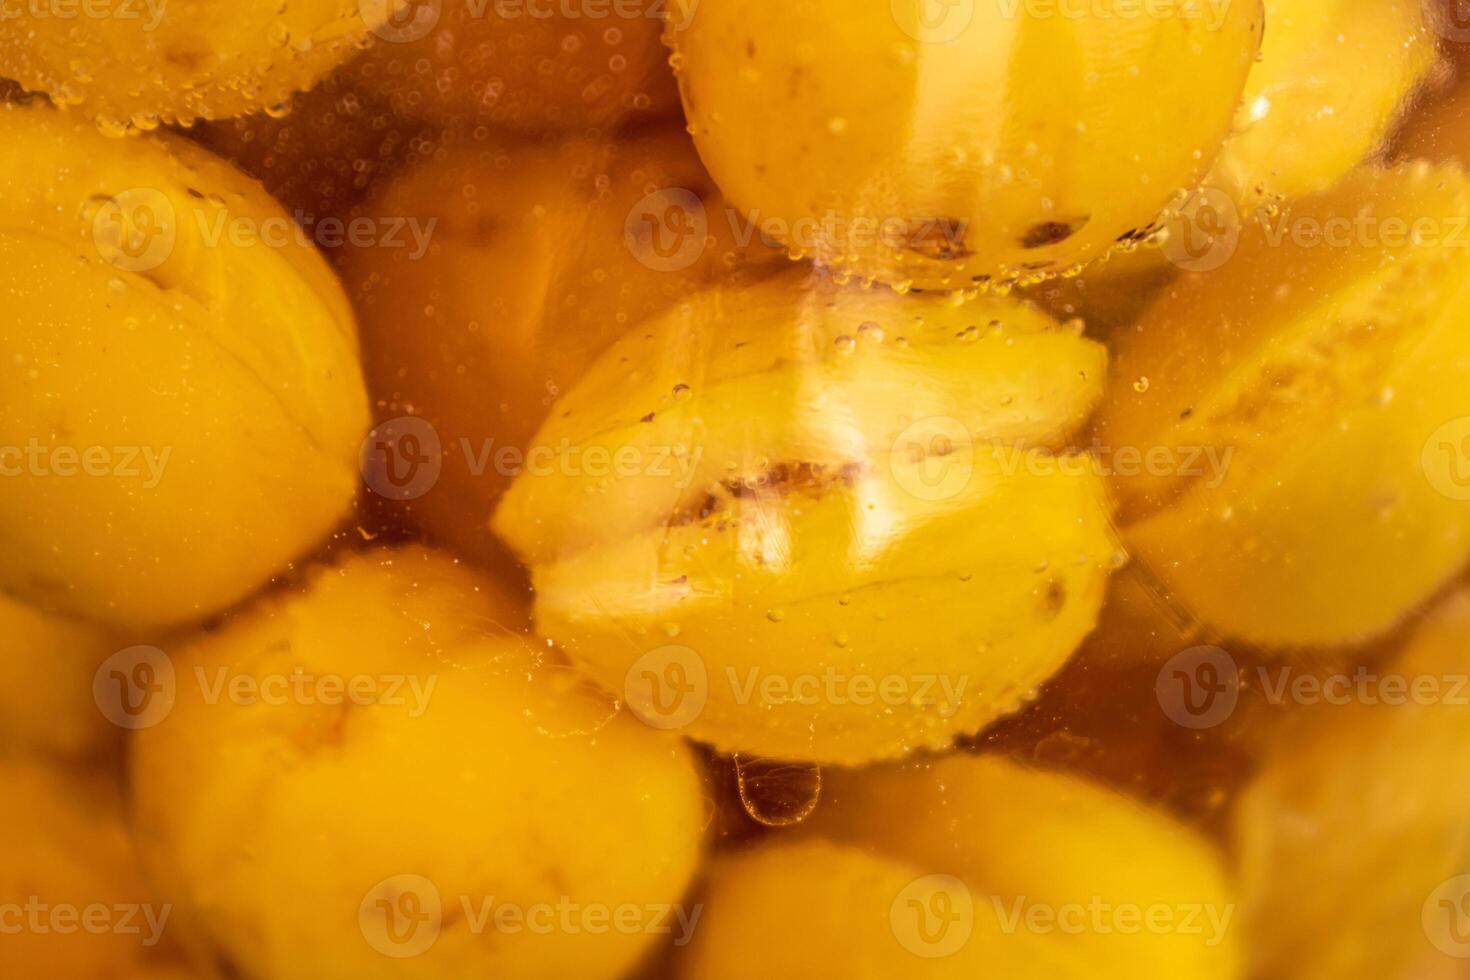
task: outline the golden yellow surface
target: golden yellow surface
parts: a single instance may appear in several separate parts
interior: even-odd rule
[[[803,977],[881,976],[1031,978],[1165,976],[1193,980],[1240,977],[1239,934],[1233,922],[1235,896],[1215,847],[1171,819],[1078,778],[1021,767],[998,757],[961,755],[935,761],[829,773],[817,812],[802,833],[715,862],[706,899],[706,920],[688,955],[683,976],[699,980],[783,974],[783,963],[801,963]]]
[[[649,929],[597,928],[583,913],[679,903],[701,857],[705,804],[692,752],[678,740],[651,732],[591,690],[550,651],[516,631],[525,613],[487,580],[440,554],[414,549],[371,552],[313,572],[301,588],[276,596],[172,653],[178,694],[170,712],[133,742],[135,820],[152,873],[178,901],[180,923],[244,975],[286,980],[335,976],[620,977],[660,936]],[[518,930],[480,917],[486,901],[517,907],[526,917]],[[305,677],[305,693],[272,697],[273,678]],[[572,907],[571,927],[558,915],[549,929],[533,909]],[[245,683],[259,684],[259,699],[229,693]]]
[[[904,977],[919,980],[963,980],[977,976],[1013,980],[1042,976],[1062,980],[1095,976],[1086,960],[1063,945],[1021,930],[1006,935],[996,908],[982,898],[967,906],[949,879],[927,884],[924,869],[901,858],[812,838],[776,838],[751,850],[716,859],[711,868],[703,922],[679,967],[680,980],[742,980],[751,976],[800,976],[821,980],[857,977]],[[948,920],[956,904],[968,910],[967,919]],[[910,921],[932,907],[928,925]],[[931,946],[946,955],[924,956]]]
[[[1466,980],[1470,973],[1470,467],[1470,0],[0,0],[0,980]]]
[[[176,924],[168,901],[145,888],[131,841],[124,824],[121,798],[116,786],[102,775],[53,768],[38,762],[0,758],[0,785],[4,786],[5,805],[0,808],[0,959],[7,977],[64,977],[68,980],[150,980],[184,976],[172,956]]]
[[[1137,4],[1100,0],[1079,12],[1044,16],[1029,4],[933,4],[912,0],[854,6],[845,0],[790,3],[773,0],[675,0],[668,41],[674,48],[683,102],[703,159],[726,196],[753,219],[773,224],[793,248],[839,270],[893,284],[950,289],[1047,276],[1106,254],[1118,239],[1141,236],[1172,200],[1202,177],[1226,135],[1258,47],[1263,18],[1258,2]]]
[[[695,686],[678,728],[723,750],[847,764],[944,745],[1014,709],[1061,663],[1093,625],[1114,551],[1102,485],[1088,456],[1062,452],[1097,400],[1107,370],[1103,350],[1029,306],[990,298],[961,306],[946,300],[822,284],[797,270],[743,289],[710,289],[628,333],[557,403],[535,441],[546,456],[511,486],[493,526],[533,569],[538,627],[612,691],[651,693],[655,707],[673,696],[641,681],[650,673]]]
[[[371,215],[414,216],[431,235],[426,251],[358,247],[345,253],[343,271],[362,321],[367,370],[381,421],[412,414],[426,420],[437,434],[442,454],[437,482],[410,505],[411,518],[434,538],[480,558],[495,553],[487,522],[502,491],[526,465],[530,440],[552,406],[597,356],[623,332],[708,282],[763,276],[786,260],[756,240],[744,249],[684,133],[671,129],[620,142],[578,140],[554,145],[513,141],[461,145],[389,182],[366,209]]]
[[[1470,556],[1470,511],[1462,428],[1470,403],[1460,378],[1470,361],[1462,323],[1470,306],[1469,181],[1457,167],[1362,170],[1329,194],[1303,200],[1272,221],[1246,227],[1230,260],[1213,272],[1186,275],[1165,289],[1134,328],[1114,335],[1116,357],[1096,434],[1115,452],[1125,446],[1163,461],[1115,478],[1127,546],[1181,603],[1223,634],[1278,648],[1343,644],[1382,634],[1435,592]]]
[[[1470,781],[1465,778],[1462,749],[1470,732],[1470,709],[1465,700],[1470,663],[1470,596],[1461,588],[1434,610],[1393,657],[1375,664],[1365,675],[1370,683],[1350,704],[1323,703],[1305,709],[1284,725],[1263,768],[1236,807],[1234,832],[1242,892],[1242,922],[1253,967],[1263,975],[1315,980],[1377,980],[1384,977],[1451,976],[1447,969],[1464,963],[1463,900],[1470,891],[1466,827],[1470,817]]]
[[[237,2],[215,3],[204,0],[113,0],[76,6],[71,17],[63,7],[27,0],[10,5],[0,23],[0,73],[118,133],[131,128],[154,130],[161,123],[223,118],[267,107],[284,106],[295,92],[309,87],[359,49],[374,28],[381,29],[389,7],[389,0],[293,0],[283,3]]]
[[[678,97],[660,35],[667,4],[661,0],[620,0],[616,3],[552,3],[541,0],[495,0],[482,4],[457,0],[422,5],[435,12],[418,27],[406,22],[403,29],[387,29],[364,57],[352,67],[353,76],[369,90],[386,96],[400,115],[448,125],[484,124],[515,129],[571,131],[668,118],[677,112]]]
[[[1135,312],[1126,297],[1146,295],[1152,284],[1179,270],[1213,271],[1217,264],[1213,241],[1231,235],[1258,212],[1278,207],[1281,201],[1327,191],[1384,146],[1395,123],[1415,104],[1421,86],[1443,68],[1424,14],[1425,0],[1265,0],[1266,29],[1260,55],[1249,75],[1231,134],[1201,185],[1162,224],[1152,246],[1119,253],[1085,271],[1073,293],[1089,322],[1110,323],[1115,314]]]
[[[358,478],[356,454],[369,420],[352,314],[327,264],[292,232],[290,220],[258,186],[204,151],[176,137],[108,140],[89,124],[49,109],[0,106],[0,297],[11,314],[0,322],[0,438],[7,478],[0,482],[0,586],[35,604],[84,618],[137,627],[178,623],[214,613],[253,592],[297,556],[319,543],[349,511]]]
[[[9,748],[76,758],[94,755],[120,741],[121,730],[113,727],[98,708],[93,695],[93,676],[104,660],[124,645],[105,630],[38,611],[0,594],[0,653],[6,668],[0,679],[0,740]]]
[[[1248,78],[1233,137],[1228,141],[1206,182],[1231,191],[1244,203],[1259,204],[1264,196],[1294,197],[1328,190],[1382,144],[1389,128],[1410,95],[1436,62],[1435,35],[1424,22],[1425,0],[1264,0],[1267,26],[1259,61]]]

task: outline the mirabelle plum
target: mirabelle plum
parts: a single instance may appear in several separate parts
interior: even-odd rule
[[[89,757],[113,746],[123,729],[112,726],[93,699],[93,676],[105,659],[122,646],[107,631],[38,611],[0,594],[0,686],[0,740],[9,747],[72,759]]]
[[[1364,169],[1326,195],[1303,199],[1273,219],[1250,222],[1220,269],[1180,277],[1154,300],[1135,329],[1115,333],[1117,358],[1097,434],[1115,455],[1126,448],[1145,463],[1117,476],[1125,542],[1172,596],[1217,632],[1273,648],[1316,647],[1365,640],[1384,633],[1442,586],[1470,557],[1470,492],[1466,491],[1470,393],[1461,381],[1470,359],[1462,323],[1470,311],[1470,181],[1458,168]]]
[[[1266,30],[1260,58],[1250,73],[1233,132],[1201,184],[1167,215],[1145,247],[1118,251],[1085,271],[1075,292],[1090,324],[1137,312],[1127,299],[1146,295],[1177,270],[1212,271],[1222,250],[1216,243],[1230,238],[1258,211],[1274,209],[1284,200],[1326,191],[1386,144],[1392,126],[1412,102],[1416,90],[1439,66],[1433,35],[1423,16],[1423,0],[1265,0]]]
[[[1115,551],[1101,482],[1090,457],[1065,448],[1094,405],[1106,367],[1102,349],[1025,304],[989,298],[961,305],[937,296],[838,287],[796,270],[744,288],[712,288],[627,332],[557,403],[533,443],[539,466],[521,473],[502,502],[493,525],[533,570],[538,630],[562,646],[611,691],[643,690],[645,715],[682,700],[677,726],[725,751],[848,764],[949,744],[1019,706],[1068,656],[1093,625]],[[662,690],[664,678],[680,680],[679,691]]]
[[[1049,978],[1169,977],[1192,980],[1232,980],[1239,976],[1240,950],[1233,922],[1234,900],[1221,857],[1207,841],[1173,820],[1076,777],[1021,767],[998,757],[955,755],[942,760],[831,773],[822,802],[802,832],[717,861],[711,872],[704,921],[686,957],[682,976],[694,980],[776,975],[795,962],[800,975],[820,978],[861,976],[874,963],[871,976]]]
[[[59,5],[37,0],[16,0],[0,17],[0,73],[30,90],[44,92],[60,105],[71,106],[115,133],[131,128],[156,129],[160,123],[222,118],[286,104],[295,92],[307,89],[358,50],[372,30],[384,28],[388,0],[292,0],[288,3],[217,3],[201,0],[104,0],[71,6],[70,17]]]
[[[0,105],[0,291],[11,314],[0,320],[0,538],[0,587],[39,607],[133,628],[174,624],[210,615],[247,596],[329,533],[349,513],[359,479],[357,456],[369,420],[352,313],[337,281],[315,250],[297,238],[296,227],[258,185],[181,137],[109,140],[89,124],[53,110]]]
[[[0,786],[4,786],[5,806],[0,808],[0,943],[7,977],[64,977],[68,980],[156,980],[183,976],[175,959],[175,921],[170,901],[148,892],[125,822],[119,787],[101,773],[52,767],[39,762],[0,756]]]
[[[1470,818],[1470,776],[1462,749],[1470,735],[1470,710],[1462,697],[1470,662],[1470,594],[1461,588],[1429,615],[1395,656],[1358,676],[1379,680],[1355,704],[1325,703],[1302,708],[1273,734],[1275,744],[1261,771],[1237,805],[1234,824],[1242,897],[1242,922],[1255,975],[1318,980],[1372,980],[1393,976],[1437,976],[1429,966],[1464,962],[1463,911],[1470,888],[1466,826]]]
[[[786,260],[756,240],[743,249],[685,134],[671,129],[624,142],[464,143],[392,180],[365,210],[380,219],[409,220],[432,232],[427,252],[369,247],[347,249],[342,267],[362,320],[367,370],[382,422],[413,415],[428,423],[441,450],[433,485],[407,488],[404,497],[409,518],[436,540],[487,561],[498,553],[487,523],[501,492],[526,465],[529,441],[557,398],[626,329],[709,282],[763,276]],[[383,430],[389,444],[410,433]]]
[[[847,0],[673,0],[669,30],[683,101],[701,155],[722,191],[738,207],[783,231],[789,245],[831,267],[891,284],[953,289],[1042,278],[1104,255],[1120,240],[1134,241],[1203,176],[1227,134],[1259,44],[1263,18],[1257,0],[1204,4],[1180,0],[1152,4],[1099,0],[1074,13],[1029,4],[977,3],[936,5],[913,0],[853,5]]]
[[[1259,61],[1247,81],[1234,135],[1227,141],[1206,183],[1230,190],[1246,206],[1260,204],[1263,196],[1290,198],[1327,191],[1379,147],[1413,91],[1436,63],[1434,33],[1424,21],[1425,0],[1264,0],[1267,24]]]
[[[176,692],[170,709],[135,737],[132,772],[135,818],[151,873],[177,900],[180,923],[204,952],[243,975],[295,980],[328,976],[470,976],[621,977],[659,938],[648,909],[679,903],[701,857],[706,811],[699,772],[687,746],[637,723],[519,631],[526,613],[487,579],[443,556],[417,548],[368,553],[313,572],[302,587],[277,594],[171,654]]]

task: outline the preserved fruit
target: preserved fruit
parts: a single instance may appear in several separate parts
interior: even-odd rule
[[[121,734],[98,709],[93,696],[94,675],[119,644],[104,630],[85,624],[42,613],[5,596],[0,596],[0,632],[5,638],[3,680],[0,684],[0,735],[6,745],[21,752],[74,759],[90,757],[114,745],[113,736]]]
[[[947,744],[1019,706],[1092,629],[1115,551],[1101,479],[1089,457],[1065,448],[1096,402],[1107,369],[1103,350],[1026,305],[992,298],[968,303],[823,284],[797,271],[744,288],[712,288],[625,334],[554,407],[533,445],[546,464],[517,478],[495,516],[495,527],[533,571],[538,631],[564,648],[609,690],[652,697],[643,712],[684,699],[677,726],[725,751],[849,764]],[[659,690],[663,677],[678,679],[678,690]]]
[[[79,4],[68,17],[63,7],[29,0],[11,5],[0,19],[0,73],[30,90],[44,92],[60,105],[72,107],[117,134],[132,129],[157,129],[160,123],[222,118],[287,104],[294,93],[309,87],[361,48],[373,29],[382,29],[390,6],[387,0],[292,0],[280,3],[213,3],[202,0],[162,0]]]
[[[4,785],[7,805],[0,809],[0,909],[4,909],[4,966],[8,975],[127,980],[184,980],[187,976],[176,959],[171,905],[148,892],[124,821],[120,793],[108,778],[88,771],[61,769],[8,757],[0,760],[0,785]]]
[[[935,977],[1164,977],[1227,980],[1241,975],[1234,898],[1221,857],[1210,844],[1168,818],[1076,777],[1022,767],[998,757],[957,755],[941,760],[834,773],[814,818],[795,842],[776,841],[716,861],[706,899],[706,922],[690,951],[684,976],[700,980],[781,972],[787,959],[809,965],[803,976],[859,976],[870,961],[889,966],[875,975]]]
[[[1178,601],[1218,632],[1274,648],[1316,647],[1365,640],[1385,632],[1443,585],[1470,556],[1470,515],[1459,431],[1470,412],[1465,386],[1455,380],[1470,362],[1462,328],[1470,263],[1470,182],[1458,168],[1409,165],[1393,170],[1366,168],[1332,191],[1247,226],[1228,262],[1214,272],[1187,274],[1163,291],[1134,328],[1116,334],[1111,390],[1101,413],[1097,437],[1115,453],[1126,447],[1157,462],[1115,479],[1125,542]]]
[[[355,556],[311,574],[304,587],[266,600],[219,631],[198,636],[174,654],[175,703],[133,743],[134,814],[151,873],[178,901],[177,915],[191,938],[240,975],[293,979],[381,973],[393,959],[411,957],[422,975],[619,977],[658,939],[651,922],[638,929],[581,928],[584,914],[679,903],[701,856],[705,810],[699,774],[688,748],[625,717],[560,664],[554,655],[517,634],[525,614],[488,580],[441,555],[414,548]],[[520,911],[521,930],[504,929],[503,904]]]
[[[370,481],[377,491],[400,502],[410,519],[434,538],[485,560],[499,553],[487,526],[497,500],[513,477],[531,465],[529,442],[554,402],[617,336],[705,283],[768,275],[783,259],[757,242],[742,250],[684,133],[657,131],[625,142],[576,141],[550,146],[520,141],[461,144],[393,179],[365,209],[372,216],[412,221],[422,248],[351,247],[344,255],[344,274],[361,317],[368,375],[378,403],[383,452],[396,454],[403,440],[419,437],[421,457],[434,442],[440,451],[415,478]]]
[[[1293,197],[1326,191],[1378,148],[1412,92],[1437,62],[1433,33],[1425,22],[1425,0],[1265,0],[1267,24],[1260,60],[1247,81],[1235,134],[1228,140],[1206,183],[1227,189],[1247,206],[1256,206],[1271,197]]]
[[[691,130],[714,179],[731,202],[798,251],[838,270],[896,285],[956,289],[1056,275],[1144,235],[1174,198],[1200,180],[1225,138],[1260,41],[1263,14],[1256,0],[1207,5],[1170,0],[1158,5],[1102,0],[1073,15],[1043,16],[1027,4],[946,4],[936,17],[917,0],[865,5],[859,13],[843,0],[788,4],[774,0],[674,0],[669,34]]]
[[[130,627],[166,625],[201,618],[247,596],[298,555],[322,541],[350,509],[358,479],[356,457],[369,421],[354,324],[346,298],[326,265],[272,200],[234,169],[180,138],[109,141],[88,124],[49,109],[0,106],[0,292],[13,315],[0,320],[0,460],[6,479],[0,481],[0,586],[38,607]]]
[[[1234,827],[1242,893],[1242,918],[1253,965],[1259,974],[1315,980],[1360,980],[1427,975],[1416,971],[1464,958],[1463,910],[1470,885],[1465,827],[1470,818],[1470,789],[1461,749],[1470,733],[1470,709],[1464,698],[1470,625],[1470,595],[1460,588],[1417,627],[1397,655],[1348,676],[1347,691],[1366,690],[1354,703],[1328,702],[1306,708],[1282,721],[1271,752],[1236,808]],[[1307,947],[1302,936],[1319,937]]]

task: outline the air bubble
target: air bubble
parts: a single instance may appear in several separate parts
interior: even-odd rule
[[[811,763],[796,762],[792,763],[738,756],[734,758],[739,795],[746,813],[756,822],[768,827],[787,827],[800,824],[815,811],[821,795],[822,777],[820,767]]]

